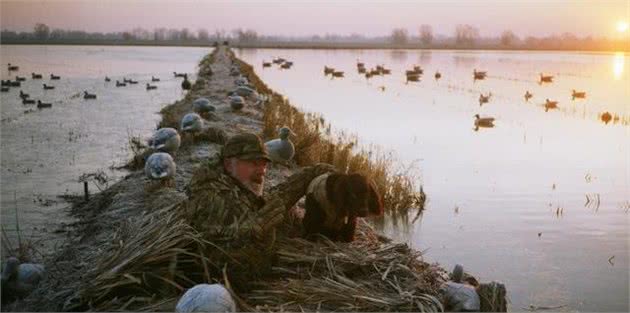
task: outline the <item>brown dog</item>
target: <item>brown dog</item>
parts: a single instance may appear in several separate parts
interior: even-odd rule
[[[357,217],[365,217],[369,215],[379,215],[383,213],[382,201],[373,182],[369,181],[363,174],[325,174],[315,178],[308,186],[305,205],[306,211],[303,221],[304,229],[307,237],[317,234],[321,234],[334,241],[340,241],[349,242],[353,241]]]

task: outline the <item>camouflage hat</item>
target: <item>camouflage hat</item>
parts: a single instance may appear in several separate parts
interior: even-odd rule
[[[235,157],[239,159],[245,160],[264,159],[271,162],[266,149],[260,138],[256,135],[252,133],[245,133],[236,135],[228,139],[228,140],[223,148],[223,158]]]

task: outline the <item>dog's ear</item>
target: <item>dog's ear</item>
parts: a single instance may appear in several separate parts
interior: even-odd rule
[[[345,215],[347,210],[346,205],[349,188],[349,184],[347,175],[341,174],[332,174],[327,177],[326,183],[326,194],[328,199],[338,211],[338,212]]]
[[[383,208],[382,199],[378,192],[376,186],[372,180],[369,180],[368,183],[369,194],[368,199],[368,208],[371,214],[379,216],[383,214]]]

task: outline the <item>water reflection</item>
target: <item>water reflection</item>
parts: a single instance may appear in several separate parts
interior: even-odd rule
[[[620,52],[616,52],[613,61],[613,72],[615,80],[619,80],[622,78],[624,70],[625,63],[624,59],[624,53]]]
[[[398,61],[400,63],[405,63],[408,57],[408,52],[405,50],[392,50],[390,54],[392,60]]]

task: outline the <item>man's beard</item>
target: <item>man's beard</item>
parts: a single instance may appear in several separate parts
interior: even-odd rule
[[[260,183],[251,181],[243,182],[243,183],[247,189],[248,188],[251,191],[258,196],[262,196],[263,195],[264,179],[262,179],[262,181]]]

